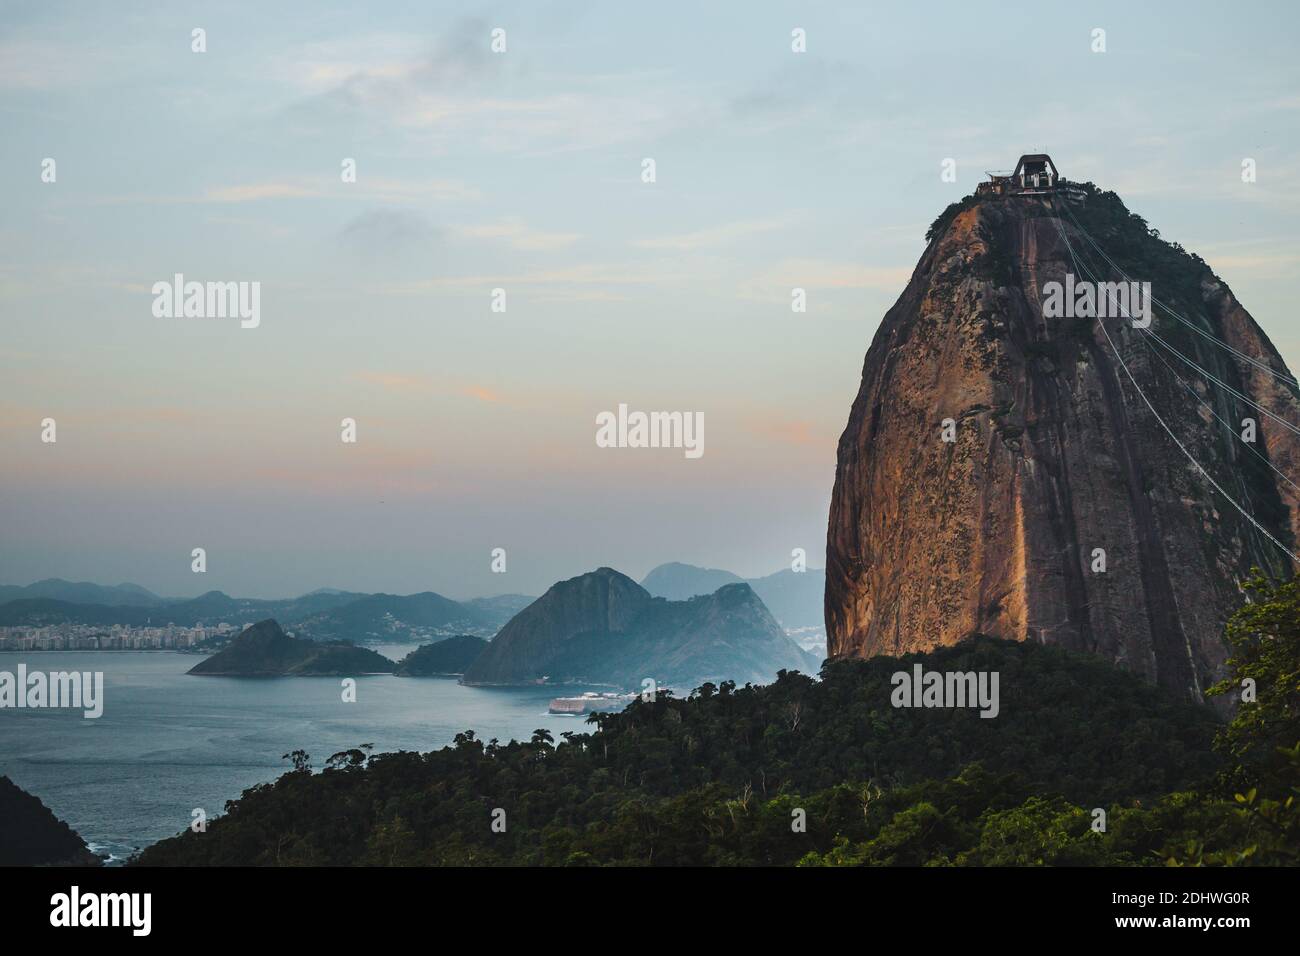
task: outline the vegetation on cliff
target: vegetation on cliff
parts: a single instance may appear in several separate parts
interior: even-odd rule
[[[80,836],[43,804],[40,799],[22,790],[6,776],[0,775],[0,866],[63,865],[99,865],[99,859],[92,854]]]
[[[1243,677],[1252,678],[1259,699],[1242,704],[1226,728],[1205,708],[1186,703],[1108,664],[1048,646],[978,638],[928,654],[827,663],[821,682],[790,672],[766,687],[703,686],[685,700],[664,694],[619,713],[593,715],[596,733],[535,734],[529,742],[484,742],[468,731],[440,752],[336,755],[316,774],[299,752],[292,772],[247,792],[202,834],[187,832],[144,851],[144,864],[527,864],[900,865],[1248,863],[1293,864],[1300,841],[1300,818],[1295,803],[1300,775],[1300,585],[1254,584],[1255,601],[1237,614],[1228,630],[1234,676],[1215,690],[1238,695]],[[893,709],[890,675],[920,662],[928,670],[999,670],[1003,697],[998,718],[985,720],[969,709]],[[1095,809],[1106,810],[1106,832],[1094,832]],[[491,827],[497,809],[504,810],[505,832]],[[802,809],[806,830],[791,826]]]
[[[470,635],[461,635],[418,647],[396,664],[395,673],[399,676],[431,676],[463,674],[488,644],[484,639]]]

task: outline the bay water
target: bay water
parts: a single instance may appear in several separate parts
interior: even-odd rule
[[[37,797],[114,865],[138,849],[188,828],[196,807],[212,818],[247,787],[276,779],[290,767],[282,755],[298,749],[307,750],[316,769],[333,753],[369,742],[376,752],[400,750],[429,751],[448,745],[455,734],[471,728],[483,740],[529,739],[534,729],[589,731],[582,717],[547,714],[550,698],[580,693],[587,688],[479,688],[462,686],[453,678],[418,678],[378,675],[357,677],[356,702],[344,703],[339,677],[240,678],[187,676],[201,656],[171,651],[0,652],[0,670],[15,672],[21,662],[31,671],[103,671],[104,711],[98,719],[85,719],[80,710],[0,709],[0,772]],[[415,647],[402,645],[373,648],[395,661]]]

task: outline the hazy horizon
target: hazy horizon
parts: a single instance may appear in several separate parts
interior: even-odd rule
[[[874,330],[905,286],[936,215],[1025,152],[1049,151],[1064,176],[1113,190],[1165,237],[1206,258],[1297,370],[1300,326],[1290,317],[1300,197],[1300,66],[1290,52],[1300,15],[1289,3],[1230,10],[1193,2],[1170,14],[1117,2],[1007,16],[956,3],[869,10],[748,4],[743,15],[703,4],[495,3],[467,16],[453,4],[398,2],[359,13],[352,4],[50,4],[6,8],[0,28],[0,172],[7,210],[0,228],[0,463],[0,581],[131,581],[168,596],[284,597],[320,588],[451,595],[540,594],[553,583],[608,564],[639,580],[657,564],[680,560],[756,578],[788,566],[795,547],[821,567],[837,447]],[[706,450],[597,448],[595,416],[619,407],[703,413]],[[155,317],[153,285],[179,274],[200,282],[260,282],[260,321]],[[807,313],[791,312],[791,288],[807,289]],[[356,419],[358,442],[340,442],[342,419]],[[507,574],[491,572],[493,548],[507,550]],[[791,51],[792,29],[806,29],[807,53]],[[206,549],[207,573],[190,571],[195,547]],[[43,419],[57,421],[57,443],[41,442]],[[1256,160],[1258,181],[1242,183],[1243,158]],[[1106,29],[1106,53],[1091,52],[1093,29]],[[206,53],[191,52],[193,29],[206,30]],[[507,290],[507,311],[491,311],[494,288]],[[506,52],[490,49],[495,28],[506,30]],[[42,182],[43,160],[56,160],[56,181]],[[656,181],[642,182],[644,158],[655,159]],[[356,160],[356,182],[341,181],[344,161]],[[940,180],[951,157],[957,181]]]
[[[433,585],[419,588],[413,591],[396,591],[381,588],[374,591],[325,584],[304,591],[271,595],[255,595],[225,592],[229,597],[267,600],[295,598],[319,591],[332,591],[369,594],[383,593],[401,596],[425,592],[433,592],[453,600],[464,601],[515,594],[537,598],[552,585],[534,593],[530,592],[505,590],[487,591],[480,594],[456,594]],[[7,585],[26,587],[49,580],[61,580],[71,584],[91,584],[110,588],[125,586],[140,587],[163,599],[187,600],[220,589],[211,587],[185,594],[166,593],[138,580],[96,580],[92,581],[74,580],[58,574],[28,581],[0,581],[0,586]],[[750,575],[732,571],[732,569],[708,567],[690,562],[669,561],[650,567],[639,573],[634,573],[623,568],[613,568],[640,583],[652,571],[664,564],[682,564],[712,571],[729,571],[748,580],[770,576],[790,568],[778,568],[774,571]],[[588,569],[557,579],[551,584],[590,572],[607,565],[598,564]],[[825,568],[809,566],[806,570],[810,572],[822,572]]]

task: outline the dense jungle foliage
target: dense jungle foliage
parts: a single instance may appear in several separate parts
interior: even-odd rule
[[[978,638],[924,655],[827,663],[819,680],[793,672],[766,686],[705,685],[683,700],[665,694],[589,720],[590,732],[536,733],[529,741],[482,741],[468,730],[437,752],[370,754],[361,748],[333,755],[318,773],[302,751],[289,755],[295,766],[276,781],[249,789],[202,833],[187,832],[147,849],[136,862],[153,865],[1065,865],[1295,864],[1300,843],[1300,582],[1275,584],[1259,578],[1249,585],[1251,599],[1227,625],[1231,676],[1211,691],[1241,701],[1226,725],[1207,708],[1183,703],[1110,664],[1050,647]],[[927,671],[998,671],[1001,713],[987,720],[973,708],[902,709],[891,706],[891,676],[920,662]]]

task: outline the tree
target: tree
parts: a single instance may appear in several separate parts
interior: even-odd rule
[[[286,759],[291,760],[294,772],[310,772],[311,769],[310,756],[305,750],[299,749],[283,755],[281,759]]]
[[[336,753],[327,759],[326,768],[332,770],[348,770],[357,768],[362,766],[366,759],[366,754],[361,748],[354,748]]]
[[[1300,742],[1300,577],[1276,584],[1258,573],[1245,586],[1249,601],[1229,619],[1224,636],[1233,651],[1227,663],[1231,676],[1208,689],[1210,695],[1242,694],[1244,682],[1253,682],[1254,701],[1242,700],[1233,719],[1216,739],[1215,748],[1232,762],[1223,777],[1226,784],[1241,791],[1254,787],[1272,793],[1288,792],[1297,782],[1295,761],[1288,755]]]

